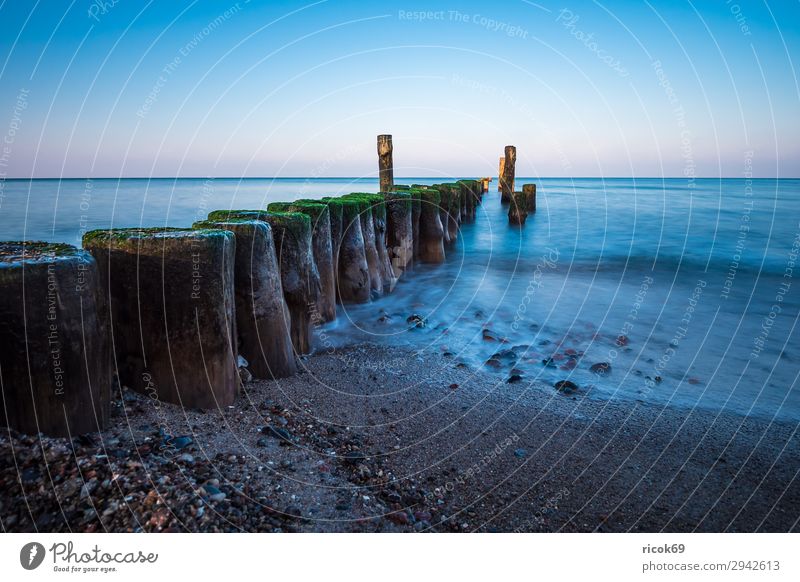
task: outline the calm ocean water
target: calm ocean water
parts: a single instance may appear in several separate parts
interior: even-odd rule
[[[581,387],[575,397],[618,398],[795,420],[800,419],[797,382],[800,371],[800,282],[794,282],[800,245],[800,180],[701,180],[621,179],[517,179],[518,184],[535,181],[538,186],[538,211],[522,230],[509,227],[494,182],[475,223],[463,225],[459,242],[449,250],[447,263],[438,267],[420,266],[402,280],[392,295],[366,305],[340,308],[340,320],[318,332],[319,350],[362,340],[440,350],[455,360],[482,367],[502,383],[513,373],[550,383],[568,378]],[[94,228],[165,225],[185,226],[220,208],[263,208],[268,202],[377,190],[376,179],[224,179],[96,180],[7,180],[0,199],[0,240],[50,240],[79,244],[81,233]],[[426,329],[409,329],[405,319],[414,312],[428,319]],[[601,361],[611,364],[611,372],[600,377],[588,368]],[[440,182],[445,180],[399,179],[400,183]],[[517,356],[503,353],[487,366],[493,354],[512,348]]]

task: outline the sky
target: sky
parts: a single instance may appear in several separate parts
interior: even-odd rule
[[[376,135],[393,134],[395,176],[494,176],[505,144],[517,146],[517,176],[555,176],[800,177],[800,3],[793,1],[595,2],[506,0],[502,2],[360,2],[341,0],[306,2],[258,1],[4,0],[0,6],[0,177],[376,176]]]

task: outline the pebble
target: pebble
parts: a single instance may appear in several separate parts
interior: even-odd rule
[[[579,387],[574,383],[568,380],[562,380],[554,383],[554,387],[561,392],[567,394],[571,394],[578,390]]]
[[[417,314],[411,314],[406,320],[406,322],[416,328],[422,328],[426,327],[427,323],[426,319],[421,316]]]
[[[596,374],[601,375],[605,375],[611,372],[611,364],[607,362],[600,362],[594,364],[590,367],[590,371]]]
[[[166,439],[166,444],[170,447],[176,450],[180,450],[192,444],[193,442],[192,438],[184,435]]]

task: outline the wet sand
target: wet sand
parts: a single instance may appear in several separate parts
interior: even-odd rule
[[[205,413],[161,404],[126,390],[114,405],[113,429],[76,440],[39,438],[4,433],[0,440],[0,516],[4,531],[508,531],[543,532],[568,531],[798,531],[800,514],[800,442],[796,424],[771,422],[767,419],[654,406],[639,402],[600,400],[582,388],[572,395],[523,380],[509,384],[492,375],[460,365],[444,355],[363,345],[303,359],[303,373],[285,380],[248,382],[234,407]]]

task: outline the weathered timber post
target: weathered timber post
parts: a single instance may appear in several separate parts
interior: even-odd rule
[[[106,315],[105,324],[113,331],[111,340],[120,384],[159,400],[192,408],[212,409],[233,404],[240,382],[237,364],[234,283],[235,239],[231,232],[217,229],[197,230],[164,228],[93,230],[83,236],[83,245],[96,259],[100,276],[101,299]]]
[[[501,203],[506,203],[510,202],[514,191],[515,172],[516,150],[515,146],[510,145],[505,147],[505,161],[500,182],[501,190]]]
[[[464,201],[465,213],[465,220],[472,221],[475,219],[478,193],[477,190],[479,188],[478,181],[474,180],[461,180],[458,183],[462,191],[462,197]]]
[[[311,350],[312,309],[318,304],[321,293],[320,277],[313,256],[312,224],[309,215],[296,212],[265,213],[264,218],[272,227],[277,256],[281,272],[284,294],[291,316],[291,335],[295,351],[300,354],[308,354]]]
[[[413,259],[413,251],[414,243],[413,239],[412,208],[412,197],[410,192],[405,191],[384,192],[387,217],[387,247],[393,271],[395,278],[399,278],[405,271]]]
[[[329,210],[330,220],[331,239],[334,286],[337,290],[339,285],[338,276],[339,252],[342,244],[343,226],[343,201],[338,198],[323,198],[319,202],[326,204]],[[335,297],[339,300],[338,291]]]
[[[102,430],[109,421],[112,377],[107,336],[100,320],[98,266],[90,254],[71,245],[40,242],[1,242],[0,247],[0,386],[0,424],[28,434],[44,433],[51,436],[66,437]]]
[[[442,209],[441,219],[443,227],[445,230],[445,243],[455,243],[458,237],[458,227],[460,215],[459,203],[460,193],[460,189],[456,184],[446,183],[437,186],[442,197],[441,207]]]
[[[419,225],[419,243],[418,254],[420,262],[435,263],[442,263],[445,258],[443,239],[444,231],[440,216],[441,195],[439,190],[432,188],[419,190],[421,206]]]
[[[523,187],[523,191],[526,196],[526,208],[529,213],[534,213],[536,210],[536,184],[524,184]]]
[[[391,191],[394,185],[393,178],[393,155],[392,136],[387,134],[377,136],[377,147],[379,159],[379,169],[380,191],[385,192]]]
[[[366,256],[365,242],[361,226],[361,205],[358,200],[341,198],[342,217],[341,244],[338,254],[337,273],[338,288],[337,293],[341,303],[363,303],[369,301],[371,288],[369,267]]]
[[[511,200],[508,214],[509,220],[509,224],[521,226],[524,225],[527,217],[527,209],[526,194],[523,192],[514,192]]]
[[[502,185],[503,177],[505,169],[505,157],[499,157],[499,161],[498,184],[497,191],[502,193]]]
[[[268,205],[268,212],[297,212],[308,215],[311,221],[312,231],[312,247],[314,260],[320,280],[320,291],[319,302],[312,307],[322,322],[329,322],[336,319],[336,293],[330,213],[328,206],[318,201],[308,200],[298,200],[293,202],[276,202]]]
[[[459,207],[460,211],[459,218],[459,222],[463,223],[469,220],[469,213],[468,202],[467,189],[464,184],[458,182],[454,185],[458,188],[459,196]]]
[[[249,370],[255,378],[266,379],[287,377],[295,373],[297,368],[290,335],[291,317],[284,297],[279,267],[271,227],[267,222],[243,218],[218,221],[199,221],[192,226],[196,229],[219,229],[231,231],[235,237],[234,281],[236,324],[238,338],[238,353],[247,360]]]
[[[388,235],[387,230],[387,211],[385,201],[383,195],[379,194],[371,194],[367,196],[371,203],[376,239],[376,248],[378,252],[380,270],[385,294],[393,290],[397,280],[394,273],[389,252],[387,239]]]
[[[381,262],[378,254],[371,202],[364,195],[357,193],[342,196],[346,199],[356,200],[359,205],[359,217],[361,224],[361,228],[364,240],[365,253],[369,272],[369,280],[372,295],[379,298],[383,293],[383,279],[381,271]]]
[[[449,223],[450,196],[451,196],[449,188],[446,188],[444,184],[437,184],[428,188],[428,190],[434,189],[438,192],[439,196],[438,212],[443,231],[442,236],[443,244],[448,245],[451,241]]]
[[[422,201],[420,190],[416,189],[412,189],[410,192],[411,196],[412,218],[413,255],[415,259],[419,257],[420,222]]]
[[[255,210],[225,210],[209,212],[208,219],[214,221],[235,218],[245,218],[264,221],[270,224],[281,274],[281,283],[291,319],[291,338],[295,351],[299,354],[310,353],[312,317],[310,308],[318,303],[321,290],[319,275],[313,256],[313,246],[311,220],[307,215],[300,213],[272,213]]]

